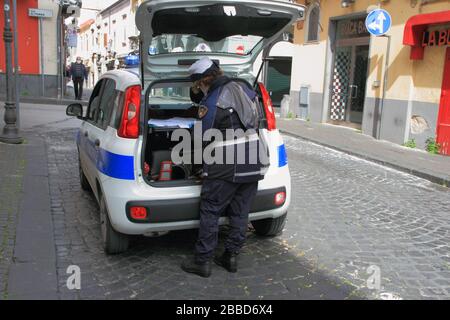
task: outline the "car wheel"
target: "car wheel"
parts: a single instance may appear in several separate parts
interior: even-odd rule
[[[101,232],[103,245],[104,249],[107,254],[116,254],[121,253],[127,250],[129,245],[129,240],[128,236],[115,231],[110,221],[104,197],[101,197],[100,204],[100,214]]]
[[[81,161],[79,159],[79,175],[81,188],[86,191],[90,191],[91,189],[90,185],[84,173],[81,165]]]
[[[281,233],[282,232],[286,222],[287,214],[287,213],[277,218],[272,218],[260,220],[253,221],[251,222],[255,230],[255,233],[262,236],[275,236]]]

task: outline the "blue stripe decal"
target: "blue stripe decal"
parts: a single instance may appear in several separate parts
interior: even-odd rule
[[[125,180],[135,180],[134,171],[134,157],[112,153],[101,148],[97,149],[92,141],[91,141],[79,132],[77,136],[77,141],[79,148],[84,150],[92,163],[95,163],[96,168],[103,174],[113,178]]]
[[[278,146],[278,167],[283,167],[287,165],[288,163],[287,155],[284,143],[283,145]]]
[[[128,180],[134,180],[134,156],[129,156],[121,155],[112,153],[103,149],[99,149],[99,156],[97,160],[97,169],[101,172],[106,175],[117,179]]]

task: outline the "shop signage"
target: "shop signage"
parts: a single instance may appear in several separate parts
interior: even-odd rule
[[[337,24],[337,39],[344,39],[362,37],[368,37],[369,35],[368,31],[365,25],[365,19],[364,17],[357,19],[340,20]]]
[[[29,15],[30,17],[45,18],[52,18],[53,16],[53,11],[51,10],[41,9],[33,8],[29,8]]]
[[[423,47],[432,46],[449,46],[450,44],[450,29],[446,29],[448,30],[434,31],[427,31],[423,33],[422,41],[422,45]]]

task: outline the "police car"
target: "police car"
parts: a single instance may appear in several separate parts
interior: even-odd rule
[[[284,226],[291,196],[291,183],[285,147],[281,136],[276,127],[275,114],[269,94],[263,84],[256,82],[253,67],[258,55],[282,38],[285,31],[298,20],[303,18],[304,7],[286,2],[249,0],[231,1],[154,0],[141,3],[136,15],[136,23],[141,35],[140,63],[133,68],[106,72],[99,80],[95,87],[85,112],[80,104],[69,105],[66,112],[69,116],[77,116],[82,122],[77,138],[80,183],[84,190],[91,190],[100,205],[101,231],[105,251],[111,254],[123,252],[128,248],[129,236],[136,235],[152,236],[174,230],[198,228],[200,194],[202,181],[196,173],[193,165],[175,165],[171,163],[171,153],[176,144],[172,136],[175,129],[184,125],[189,117],[193,104],[190,98],[191,83],[188,76],[188,67],[203,56],[207,56],[218,63],[228,76],[239,79],[255,89],[259,96],[261,113],[263,117],[261,133],[268,143],[270,166],[263,180],[259,182],[258,192],[253,203],[249,218],[257,234],[268,236],[279,234]],[[220,219],[220,224],[226,224],[227,220],[225,216]]]

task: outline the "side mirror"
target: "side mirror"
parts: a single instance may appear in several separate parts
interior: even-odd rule
[[[66,115],[69,116],[74,116],[78,118],[82,118],[83,114],[83,107],[82,105],[78,103],[74,103],[69,105],[66,110]]]

